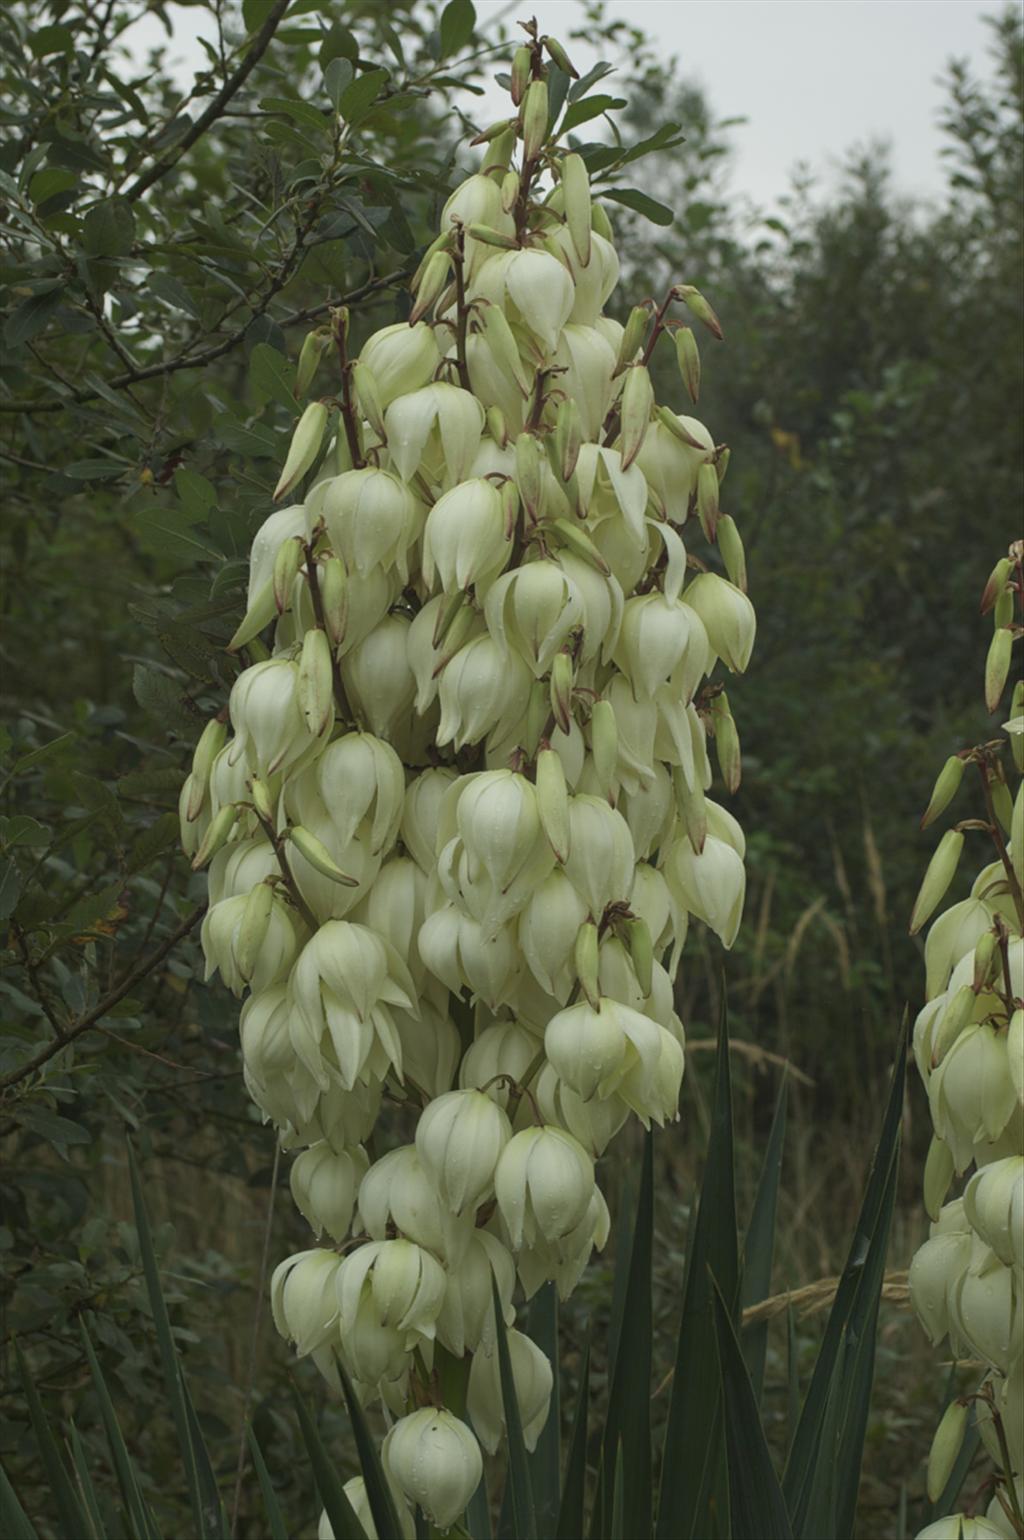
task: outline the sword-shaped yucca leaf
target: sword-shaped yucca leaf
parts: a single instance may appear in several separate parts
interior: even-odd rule
[[[247,1439],[253,1464],[259,1483],[263,1500],[265,1514],[270,1531],[271,1540],[290,1540],[284,1520],[256,1434],[250,1424],[246,1429]]]
[[[69,1439],[73,1464],[83,1507],[87,1516],[88,1528],[84,1531],[85,1540],[107,1540],[108,1531],[100,1512],[99,1503],[89,1468],[87,1455],[73,1420],[70,1420]]]
[[[770,1295],[778,1195],[785,1135],[788,1088],[788,1080],[784,1071],[750,1218],[744,1241],[740,1293],[741,1310],[759,1303]],[[765,1319],[744,1328],[741,1340],[756,1402],[760,1405],[763,1383],[769,1321]]]
[[[590,1347],[587,1343],[581,1368],[580,1383],[562,1488],[561,1502],[555,1534],[557,1540],[577,1540],[584,1534],[584,1513],[588,1420]]]
[[[650,1411],[652,1343],[652,1315],[651,1282],[653,1234],[653,1135],[649,1131],[645,1140],[641,1180],[635,1210],[636,1215],[629,1252],[619,1254],[615,1266],[627,1276],[616,1354],[610,1382],[608,1411],[601,1464],[605,1473],[621,1470],[615,1482],[635,1537],[648,1537],[652,1528],[652,1485]],[[605,1499],[604,1529],[614,1531],[610,1492]]]
[[[65,1467],[29,1370],[20,1348],[16,1348],[17,1363],[40,1456],[62,1529],[69,1535],[87,1535],[87,1523],[80,1501]]]
[[[178,1366],[197,1472],[197,1477],[206,1528],[203,1533],[215,1537],[219,1540],[229,1540],[228,1527],[217,1481],[183,1370]]]
[[[196,1536],[201,1540],[219,1540],[226,1532],[223,1511],[219,1501],[213,1513],[207,1510],[203,1501],[197,1456],[188,1415],[179,1360],[171,1332],[170,1323],[159,1279],[159,1272],[141,1189],[141,1184],[133,1149],[128,1143],[128,1161],[136,1229],[145,1282],[156,1333],[166,1392],[177,1437],[184,1481],[192,1512]]]
[[[39,1540],[38,1533],[26,1515],[2,1466],[0,1466],[0,1529],[6,1540]]]
[[[385,1475],[377,1443],[368,1427],[362,1406],[355,1393],[349,1376],[339,1354],[335,1353],[335,1362],[341,1382],[355,1439],[361,1472],[365,1483],[367,1499],[379,1540],[401,1540],[401,1525],[390,1484]]]
[[[610,1540],[627,1540],[624,1527],[625,1493],[623,1446],[621,1441],[616,1444],[609,1533]],[[635,1540],[639,1536],[650,1532],[632,1528],[628,1540]]]
[[[715,1284],[713,1291],[715,1322],[722,1376],[726,1441],[729,1473],[731,1540],[793,1540],[793,1533],[758,1412],[757,1399],[727,1306]]]
[[[310,1460],[318,1493],[336,1540],[367,1540],[364,1530],[345,1493],[334,1460],[327,1455],[314,1422],[304,1402],[293,1385],[291,1389],[306,1450]],[[397,1540],[397,1531],[388,1530],[384,1532],[389,1540]]]
[[[836,1396],[834,1437],[843,1439],[847,1456],[856,1458],[858,1473],[873,1359],[874,1327],[883,1276],[895,1190],[907,1049],[907,1033],[904,1021],[882,1128],[854,1235],[832,1307],[783,1478],[783,1488],[795,1532],[803,1533],[813,1487],[819,1488],[814,1505],[821,1512],[820,1493],[829,1473],[817,1470],[820,1463],[833,1464],[838,1451],[826,1444],[829,1405]],[[848,1491],[841,1504],[844,1517],[849,1511]],[[860,1350],[866,1334],[870,1340],[866,1355]]]
[[[707,1159],[686,1264],[683,1304],[662,1462],[656,1540],[683,1540],[710,1535],[715,1524],[724,1531],[728,1497],[718,1362],[709,1274],[714,1276],[732,1310],[738,1293],[738,1259],[727,1011],[723,992],[719,1026],[715,1084]]]
[[[507,1481],[511,1492],[511,1507],[516,1540],[539,1540],[528,1459],[512,1371],[505,1324],[496,1280],[492,1276],[492,1285],[499,1365],[508,1455]]]
[[[160,1540],[159,1533],[139,1485],[133,1463],[127,1451],[107,1385],[86,1326],[83,1320],[81,1326],[83,1342],[115,1471],[128,1514],[134,1540]]]
[[[559,1514],[561,1450],[560,1423],[560,1393],[557,1291],[554,1282],[548,1282],[540,1289],[531,1302],[528,1318],[528,1334],[547,1356],[553,1371],[553,1385],[547,1420],[540,1434],[536,1448],[529,1458],[530,1475],[539,1532],[544,1536],[552,1534]]]

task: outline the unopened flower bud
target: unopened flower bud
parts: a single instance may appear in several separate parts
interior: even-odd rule
[[[698,345],[691,327],[682,325],[675,329],[675,343],[678,366],[685,387],[692,402],[698,402],[701,376],[701,365]]]
[[[298,703],[309,732],[314,737],[320,737],[334,720],[333,678],[331,649],[326,633],[315,627],[306,632],[300,656],[296,691]]]
[[[1005,592],[1007,584],[1013,565],[1009,558],[1004,557],[996,563],[986,582],[983,592],[980,606],[982,614],[988,613],[996,604],[1001,595]]]
[[[724,562],[729,580],[745,593],[747,592],[747,576],[745,552],[741,536],[731,515],[719,512],[716,528],[716,541]]]
[[[242,979],[249,981],[253,977],[270,925],[274,901],[274,890],[267,881],[256,885],[247,896],[233,947],[237,970]]]
[[[995,631],[987,654],[985,672],[985,700],[988,711],[993,713],[997,708],[1008,678],[1012,657],[1013,632],[1009,627],[1003,626]]]
[[[571,62],[562,45],[553,37],[546,35],[542,40],[546,51],[554,63],[574,80],[580,78],[578,72]]]
[[[575,399],[567,396],[559,405],[553,439],[558,468],[563,479],[567,481],[571,478],[576,467],[583,439],[581,419],[579,406]]]
[[[206,833],[192,861],[192,869],[197,871],[202,869],[226,842],[238,818],[238,809],[234,804],[223,806],[212,818]]]
[[[287,837],[296,849],[315,870],[332,881],[344,886],[358,886],[358,880],[341,869],[333,859],[324,843],[308,830],[298,824],[288,828]]]
[[[273,494],[274,501],[280,500],[308,471],[316,459],[321,449],[329,415],[327,404],[315,400],[306,407],[295,429],[283,469]]]
[[[600,1001],[599,976],[599,934],[597,925],[591,921],[586,921],[578,929],[573,955],[573,967],[581,989],[588,1003],[597,1011]]]
[[[968,1406],[966,1402],[956,1399],[948,1406],[936,1430],[929,1453],[927,1469],[927,1496],[932,1503],[938,1500],[945,1488],[960,1451],[966,1429]]]
[[[527,87],[523,96],[520,115],[522,127],[524,165],[537,159],[547,137],[548,127],[548,93],[546,81],[534,78]]]
[[[585,163],[580,155],[572,153],[565,155],[561,163],[561,184],[564,196],[564,213],[574,249],[581,264],[585,266],[589,263],[591,252],[591,200],[589,178]]]
[[[424,1407],[396,1421],[385,1437],[382,1454],[385,1470],[411,1504],[417,1505],[432,1523],[441,1529],[447,1529],[461,1516],[479,1484],[483,1473],[482,1458],[477,1440],[466,1425],[443,1408]]]
[[[437,250],[426,264],[416,291],[416,300],[409,317],[410,324],[415,325],[439,298],[447,285],[451,271],[451,256],[446,250]]]
[[[205,802],[212,767],[226,740],[227,731],[225,722],[213,717],[206,724],[196,746],[193,756],[190,780],[190,791],[186,803],[186,820],[195,823]]]
[[[916,934],[926,922],[942,899],[952,880],[958,865],[964,841],[964,834],[957,830],[946,830],[929,863],[912,911],[909,930],[911,935]]]
[[[927,808],[921,819],[920,826],[923,830],[938,818],[955,796],[962,781],[965,766],[965,762],[959,755],[951,755],[946,761],[936,780]]]
[[[386,438],[382,399],[373,372],[365,362],[358,360],[351,366],[351,379],[358,407],[382,442]]]
[[[591,750],[595,772],[600,788],[605,795],[610,795],[616,783],[619,755],[619,731],[614,707],[608,699],[602,699],[593,704],[590,723]]]
[[[954,1175],[954,1165],[952,1153],[944,1141],[933,1135],[929,1145],[923,1181],[923,1192],[926,1212],[933,1221],[938,1218]]]
[[[542,828],[558,862],[564,864],[568,858],[570,846],[570,835],[568,794],[562,761],[555,751],[549,748],[540,750],[536,762],[536,804]]]
[[[296,400],[300,401],[307,395],[324,355],[332,347],[332,337],[328,327],[320,327],[306,335],[301,348],[297,365],[294,386],[294,393]]]
[[[517,106],[522,102],[531,79],[533,57],[532,50],[525,45],[519,47],[514,51],[511,69],[511,77],[510,92],[513,104]]]
[[[648,371],[641,363],[627,367],[620,405],[621,435],[620,447],[622,470],[628,469],[639,452],[649,427],[654,403],[654,395]]]
[[[714,544],[716,537],[719,508],[719,482],[714,464],[706,463],[700,466],[697,483],[697,509],[702,529],[707,539]]]
[[[722,340],[723,334],[720,323],[711,305],[697,289],[691,285],[676,285],[673,292],[675,298],[685,303],[690,310],[712,333],[718,340]]]

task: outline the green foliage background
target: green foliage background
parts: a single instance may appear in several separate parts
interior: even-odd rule
[[[207,1438],[230,1473],[247,1395],[272,1477],[290,1514],[316,1520],[283,1387],[287,1353],[255,1320],[265,1232],[276,1257],[307,1243],[287,1201],[268,1217],[275,1152],[240,1083],[234,999],[204,983],[195,925],[204,887],[177,852],[176,794],[201,724],[224,704],[235,666],[223,649],[240,613],[248,543],[265,514],[294,416],[290,371],[307,325],[349,296],[361,335],[408,312],[403,284],[429,237],[495,43],[473,33],[472,5],[264,0],[195,9],[222,15],[222,40],[184,101],[159,50],[142,65],[127,52],[131,23],[158,3],[10,0],[2,29],[0,468],[3,474],[3,813],[0,823],[0,1119],[1,1455],[30,1513],[41,1488],[11,1352],[18,1339],[46,1403],[59,1416],[71,1408],[99,1466],[102,1439],[75,1322],[85,1314],[123,1407],[127,1430],[168,1533],[182,1532],[171,1429],[153,1394],[156,1370],[124,1161],[124,1130],[136,1137],[175,1323]],[[801,186],[776,210],[734,210],[721,193],[729,126],[632,28],[592,8],[585,30],[620,73],[592,89],[629,101],[617,128],[627,146],[681,123],[686,143],[631,162],[596,119],[576,131],[605,180],[626,193],[612,205],[630,300],[685,279],[710,296],[727,330],[725,347],[707,340],[700,414],[733,451],[723,503],[743,528],[760,631],[752,670],[732,688],[746,768],[736,810],[750,837],[748,916],[728,968],[733,1037],[791,1058],[812,1083],[794,1087],[795,1155],[783,1196],[779,1288],[827,1273],[853,1214],[903,1002],[918,1003],[924,975],[904,925],[930,846],[916,828],[935,767],[985,730],[975,687],[988,638],[974,607],[988,568],[1018,531],[1021,500],[1021,18],[1016,8],[993,22],[994,88],[952,65],[946,93],[947,185],[940,207],[914,211],[892,192],[881,151],[851,161],[842,194],[824,203]],[[659,1228],[666,1277],[679,1263],[694,1165],[704,1141],[707,1053],[691,1055],[686,1122],[663,1146]],[[697,1045],[714,1037],[721,957],[696,936],[683,975],[683,1017]],[[884,1504],[903,1473],[916,1503],[937,1389],[898,1403],[905,1435],[882,1475]],[[736,1056],[741,1124],[750,1154],[766,1137],[776,1085],[757,1053]],[[910,1159],[902,1263],[925,1227]],[[607,1311],[601,1267],[579,1296],[578,1315]],[[907,1111],[911,1151],[920,1149],[927,1119],[915,1089]],[[668,349],[657,391],[684,406]],[[241,1533],[262,1534],[248,1485],[242,1493]],[[567,1320],[570,1373],[580,1321]]]

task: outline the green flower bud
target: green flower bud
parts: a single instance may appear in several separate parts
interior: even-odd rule
[[[956,1399],[947,1408],[935,1432],[929,1454],[927,1468],[927,1494],[930,1501],[936,1502],[944,1490],[954,1467],[962,1445],[967,1424],[968,1404]]]
[[[676,299],[684,302],[691,311],[712,333],[719,340],[724,339],[720,323],[712,307],[699,291],[692,285],[676,285],[673,292]]]
[[[926,1159],[923,1188],[926,1212],[933,1221],[938,1219],[954,1173],[953,1154],[943,1140],[933,1135]]]
[[[557,725],[563,733],[569,734],[572,721],[571,706],[575,672],[571,654],[562,650],[552,659],[550,681],[550,709]]]
[[[291,605],[294,583],[304,559],[304,546],[301,537],[293,537],[282,542],[275,556],[272,581],[274,600],[277,611],[280,615]]]
[[[705,463],[699,467],[697,485],[697,510],[702,529],[709,542],[715,542],[719,507],[719,486],[718,475],[713,463]]]
[[[439,298],[447,285],[451,271],[451,257],[447,251],[439,250],[433,254],[425,264],[421,278],[416,290],[416,301],[410,314],[409,321],[414,326]]]
[[[603,699],[594,703],[590,721],[591,751],[598,784],[605,795],[609,795],[617,782],[619,751],[619,734],[618,723],[613,705],[609,700]]]
[[[522,100],[520,118],[522,126],[524,165],[537,159],[546,140],[548,131],[548,93],[546,81],[534,78],[527,87]]]
[[[323,842],[301,825],[294,825],[287,830],[287,837],[299,853],[319,873],[339,885],[351,887],[358,886],[358,879],[344,872],[333,859]]]
[[[1008,678],[1012,655],[1013,632],[1004,626],[995,631],[987,654],[985,672],[985,700],[988,711],[993,713],[997,708]]]
[[[318,577],[325,624],[332,643],[337,647],[344,641],[347,628],[349,604],[348,597],[348,574],[341,557],[331,556],[321,566]]]
[[[575,399],[567,396],[560,404],[557,413],[553,441],[557,469],[563,480],[568,481],[573,476],[579,456],[583,437],[579,405]]]
[[[956,755],[952,755],[946,761],[936,780],[929,803],[920,822],[921,829],[928,827],[943,812],[953,799],[961,783],[965,766],[964,760]]]
[[[522,103],[532,76],[533,53],[529,47],[524,45],[517,48],[512,57],[510,93],[513,104],[518,106]]]
[[[241,978],[248,982],[252,978],[269,929],[274,901],[273,887],[267,882],[262,882],[252,889],[247,898],[233,947],[236,967]]]
[[[536,788],[537,808],[543,830],[558,862],[563,865],[569,857],[570,836],[567,787],[561,758],[554,750],[547,748],[538,752],[536,764]]]
[[[330,644],[325,632],[316,627],[305,633],[299,664],[297,687],[297,701],[308,730],[315,737],[321,736],[333,720],[334,710],[332,658]]]
[[[699,398],[701,371],[699,349],[692,329],[686,326],[679,326],[675,331],[675,342],[677,359],[683,383],[692,402],[696,403]]]
[[[352,382],[358,407],[382,442],[386,438],[382,400],[372,371],[366,363],[357,360],[352,366],[351,373]]]
[[[543,44],[545,49],[554,63],[573,79],[579,79],[579,73],[572,64],[562,45],[553,37],[546,35],[543,39]]]
[[[306,407],[295,429],[285,464],[273,494],[274,501],[278,501],[295,486],[311,467],[319,454],[328,422],[328,407],[324,402],[314,401]]]
[[[627,921],[625,927],[630,957],[641,990],[645,998],[650,995],[652,987],[654,955],[651,934],[646,921],[638,916]]]
[[[575,252],[584,267],[589,263],[591,251],[591,200],[589,178],[585,163],[579,154],[571,153],[563,158],[561,164],[561,184],[563,189],[565,218]]]
[[[740,744],[735,722],[729,707],[727,696],[723,690],[712,702],[711,719],[719,765],[726,787],[732,795],[738,790],[741,780],[741,763]]]
[[[250,647],[254,640],[278,613],[275,597],[273,580],[266,582],[248,606],[242,621],[229,641],[227,650],[232,653],[244,647]]]
[[[301,400],[307,395],[324,355],[332,347],[333,341],[329,328],[321,327],[307,334],[303,342],[297,365],[294,392],[296,400]]]
[[[627,368],[620,405],[621,439],[619,447],[622,458],[622,471],[628,469],[639,452],[650,424],[654,401],[654,395],[648,371],[643,365],[637,364]]]
[[[190,792],[186,805],[186,821],[195,823],[205,802],[211,770],[215,760],[226,742],[227,732],[226,724],[217,718],[212,718],[206,725],[198,741],[193,755]]]
[[[745,553],[741,536],[731,515],[719,512],[716,528],[716,540],[724,562],[729,579],[743,592],[747,592],[747,577]]]
[[[1002,558],[996,563],[987,580],[983,592],[981,602],[981,613],[984,614],[994,607],[998,599],[1006,590],[1008,581],[1013,565],[1009,558]]]
[[[238,817],[238,808],[232,803],[221,808],[213,817],[205,835],[192,861],[192,869],[197,871],[202,869],[219,849],[226,843]]]
[[[935,910],[950,885],[958,865],[964,841],[964,834],[956,830],[946,830],[930,861],[912,910],[909,930],[911,935],[916,934]]]

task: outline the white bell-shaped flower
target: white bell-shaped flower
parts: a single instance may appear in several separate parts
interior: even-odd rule
[[[594,1190],[593,1161],[573,1137],[559,1127],[528,1128],[514,1135],[502,1149],[494,1174],[494,1187],[499,1213],[508,1230],[514,1251],[539,1241],[557,1242],[573,1232],[584,1218]]]
[[[386,408],[396,397],[414,392],[430,382],[440,362],[440,352],[433,327],[422,321],[411,326],[404,321],[383,328],[372,334],[361,350],[358,361],[368,367],[376,384],[381,405]]]
[[[516,1280],[515,1263],[509,1251],[495,1235],[482,1228],[472,1228],[457,1265],[450,1268],[447,1274],[445,1298],[437,1321],[437,1339],[454,1355],[461,1358],[467,1350],[492,1350],[496,1340],[492,1290],[496,1284],[505,1325],[511,1325],[516,1316],[511,1302]]]
[[[1006,1038],[994,1026],[978,1023],[969,1026],[962,1032],[931,1076],[928,1085],[929,1101],[936,1133],[951,1147],[957,1171],[963,1171],[972,1160],[976,1141],[997,1139],[1015,1110],[1017,1098],[1007,1059]]]
[[[563,1005],[575,985],[574,950],[580,926],[589,916],[588,904],[561,868],[555,868],[536,889],[519,916],[518,940],[527,964],[540,986]]]
[[[572,280],[562,263],[548,252],[526,248],[515,251],[502,252],[481,264],[471,288],[470,298],[480,296],[502,307],[510,324],[522,324],[534,337],[547,356],[555,353],[562,330],[574,308],[575,296]]]
[[[696,419],[679,414],[678,420],[687,435],[706,447],[699,449],[684,442],[662,423],[656,421],[649,427],[635,461],[645,477],[659,514],[675,524],[683,524],[688,516],[691,499],[695,497],[699,469],[714,448],[713,438],[705,426]]]
[[[501,1004],[521,965],[514,929],[510,923],[487,928],[479,921],[461,911],[455,904],[449,903],[438,909],[425,920],[417,939],[420,957],[430,972],[456,995],[466,987],[493,1009]]]
[[[614,1093],[602,1099],[595,1097],[585,1102],[558,1074],[549,1062],[542,1067],[532,1089],[538,1107],[546,1123],[563,1127],[595,1158],[601,1155],[628,1119],[630,1108]]]
[[[552,1367],[546,1355],[530,1338],[514,1329],[506,1333],[513,1381],[526,1449],[532,1453],[547,1420],[553,1383]],[[489,1352],[481,1350],[474,1353],[469,1373],[466,1407],[475,1431],[484,1448],[493,1455],[497,1452],[505,1433],[504,1407],[498,1349],[496,1343]]]
[[[271,1281],[271,1303],[274,1322],[280,1335],[294,1342],[298,1356],[305,1356],[327,1341],[335,1333],[338,1317],[338,1304],[335,1289],[335,1281],[341,1258],[331,1249],[313,1248],[288,1257],[275,1268]]]
[[[536,679],[547,672],[555,655],[565,644],[576,627],[583,624],[585,614],[581,594],[569,575],[554,560],[538,560],[516,568],[497,579],[488,591],[484,607],[487,624],[493,638],[523,658]]]
[[[439,692],[441,719],[437,732],[438,747],[452,743],[456,750],[479,741],[492,731],[499,734],[513,730],[526,711],[531,685],[530,671],[521,658],[509,652],[489,634],[472,639],[447,665],[440,677]]]
[[[473,1210],[491,1193],[498,1161],[511,1136],[511,1128],[506,1114],[493,1100],[477,1090],[464,1089],[450,1092],[431,1101],[421,1114],[416,1132],[416,1149],[422,1165],[435,1183],[443,1203],[456,1215]]]
[[[307,501],[307,511],[312,521],[323,518],[332,550],[343,559],[351,577],[363,578],[376,568],[396,566],[403,581],[407,578],[407,552],[422,530],[424,511],[402,480],[386,471],[368,467],[348,471],[319,484]]]
[[[394,399],[385,411],[385,426],[391,464],[403,481],[410,481],[420,469],[431,482],[442,482],[452,487],[464,480],[470,469],[482,435],[485,417],[484,408],[474,396],[457,386],[439,381]]]
[[[513,1019],[494,1023],[483,1030],[466,1051],[459,1072],[460,1087],[479,1089],[505,1109],[510,1095],[509,1080],[519,1082],[534,1061],[542,1046],[536,1035]]]
[[[336,1076],[347,1089],[374,1076],[381,1078],[392,1065],[401,1073],[401,1046],[389,1007],[413,1009],[414,985],[405,965],[388,942],[368,928],[345,920],[326,922],[301,952],[290,981],[292,1042],[300,1058],[325,1089]]]
[[[995,1161],[983,1167],[972,1176],[964,1192],[964,1212],[973,1229],[1007,1267],[1024,1260],[1024,1155],[1015,1155]]]
[[[416,680],[409,663],[408,648],[409,617],[390,613],[362,641],[341,659],[341,674],[350,703],[376,736],[386,740],[393,738],[410,717],[416,690]]]
[[[745,894],[745,871],[742,859],[730,845],[710,833],[705,840],[703,851],[698,855],[687,838],[678,839],[671,849],[665,869],[666,878],[687,910],[714,930],[726,948],[731,948],[739,928]]]
[[[493,481],[472,477],[460,483],[441,496],[428,513],[424,530],[422,560],[424,578],[431,588],[437,580],[445,593],[454,593],[494,577],[508,562],[512,549],[512,532],[507,523],[501,495]]]
[[[385,1470],[411,1504],[418,1505],[437,1528],[446,1529],[460,1517],[480,1483],[483,1466],[479,1445],[467,1425],[442,1408],[426,1407],[400,1418],[385,1436],[382,1453]]]
[[[232,765],[244,756],[251,770],[265,779],[287,769],[328,742],[333,721],[333,709],[322,732],[310,731],[300,707],[298,687],[299,669],[295,662],[286,658],[272,658],[245,669],[238,677],[230,691],[229,709],[236,736],[228,747]]]
[[[581,794],[569,798],[570,850],[563,867],[566,876],[588,907],[591,918],[599,922],[608,904],[629,901],[636,862],[632,838],[626,820],[602,798]]]
[[[684,699],[691,699],[700,680],[709,671],[710,649],[704,625],[695,609],[680,601],[671,604],[663,594],[653,593],[629,599],[625,603],[615,660],[630,681],[638,698],[647,700],[679,670],[678,686]]]
[[[750,599],[740,588],[715,573],[708,572],[700,574],[684,589],[683,602],[696,612],[703,623],[711,648],[723,661],[729,670],[736,673],[744,672],[749,662],[756,634],[756,615]]]
[[[301,1153],[293,1163],[290,1173],[290,1188],[295,1203],[318,1237],[325,1230],[332,1239],[340,1242],[347,1235],[355,1207],[357,1191],[369,1164],[367,1153],[359,1146],[349,1150],[335,1151],[327,1141],[321,1141]]]

